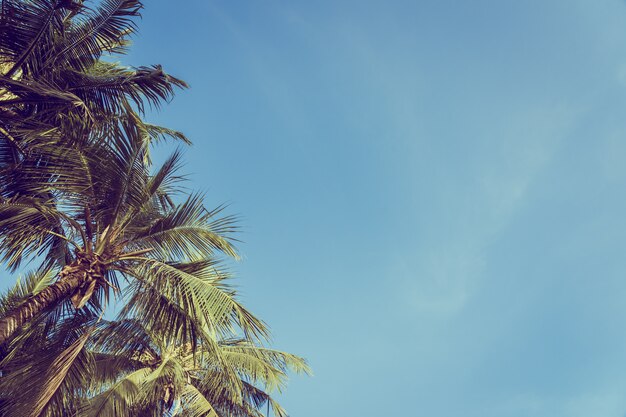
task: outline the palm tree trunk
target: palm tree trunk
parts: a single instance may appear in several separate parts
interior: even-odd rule
[[[56,306],[61,302],[76,293],[83,284],[91,278],[79,265],[68,265],[60,272],[60,279],[54,283],[28,299],[14,310],[0,320],[0,345],[9,339],[16,331],[41,313]]]

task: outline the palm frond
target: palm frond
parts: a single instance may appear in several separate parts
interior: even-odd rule
[[[0,199],[0,245],[2,245],[2,260],[13,270],[20,266],[23,257],[35,254],[40,256],[54,247],[58,238],[70,241],[63,233],[55,232],[67,218],[49,201],[42,201],[26,197],[15,197],[7,199]]]
[[[82,70],[94,63],[104,51],[115,52],[123,52],[124,38],[136,30],[134,19],[139,16],[139,12],[142,7],[141,2],[136,0],[102,0],[97,9],[90,9],[72,21],[60,43],[43,60],[43,67],[58,66],[60,62],[68,62],[73,68]]]
[[[168,299],[174,304],[190,311],[190,315],[202,323],[206,323],[211,333],[226,336],[236,334],[234,323],[243,331],[246,336],[266,339],[269,335],[265,324],[250,313],[235,299],[235,293],[225,287],[223,283],[224,277],[219,271],[212,267],[202,270],[201,274],[187,272],[184,264],[168,264],[151,258],[143,258],[135,266],[127,268],[124,272],[133,276],[136,280],[138,287],[131,290],[139,292],[145,288],[153,289]],[[143,311],[151,309],[150,299],[146,297],[138,297],[132,307],[136,310]]]
[[[3,398],[0,413],[17,417],[48,416],[53,417],[67,415],[75,406],[75,394],[88,385],[92,362],[89,352],[84,349],[90,335],[89,326],[84,332],[76,325],[89,323],[92,319],[84,314],[63,321],[39,344],[23,345],[22,350],[9,362],[3,364],[3,376],[0,380],[0,394]]]
[[[17,282],[0,297],[0,317],[2,317],[8,312],[14,309],[28,297],[32,296],[38,293],[53,282],[58,272],[49,268],[45,268],[26,273],[23,277],[18,277]]]
[[[187,384],[184,391],[181,394],[181,400],[184,405],[185,416],[194,417],[218,417],[220,416],[207,398],[195,387],[191,384]]]
[[[141,368],[124,376],[117,381],[109,385],[105,385],[105,389],[85,400],[79,407],[77,417],[109,417],[128,416],[132,415],[133,408],[140,395],[143,382],[152,371],[148,368]]]
[[[190,196],[182,203],[163,216],[155,220],[151,225],[136,227],[133,239],[128,243],[158,249],[164,253],[169,253],[175,259],[185,259],[192,260],[201,259],[216,251],[220,251],[230,256],[239,258],[233,243],[232,233],[237,230],[235,216],[217,217],[224,207],[219,207],[211,211],[206,210],[203,201],[203,195],[195,194]]]
[[[222,353],[227,363],[235,369],[243,376],[248,378],[255,383],[261,383],[270,391],[277,390],[281,390],[286,382],[288,370],[298,373],[303,373],[310,374],[311,371],[305,359],[289,353],[257,346],[245,340],[233,342],[226,342],[222,347]]]
[[[37,64],[40,60],[41,55],[50,47],[54,34],[62,25],[62,19],[64,6],[67,2],[51,0],[21,1],[2,1],[2,18],[0,22],[0,45],[3,52],[11,61],[11,66],[5,73],[6,77],[11,77],[19,71],[30,72],[37,69]]]
[[[183,88],[187,86],[182,80],[165,73],[161,67],[157,65],[150,67],[140,67],[135,69],[122,67],[118,64],[99,61],[89,68],[80,72],[68,72],[65,77],[67,91],[80,98],[89,109],[102,109],[111,113],[122,113],[128,111],[131,103],[136,106],[140,113],[144,113],[146,104],[159,108],[161,101],[166,101],[172,97],[175,88]],[[165,134],[180,138],[179,134],[169,135],[172,131],[159,131],[152,128],[153,133]]]

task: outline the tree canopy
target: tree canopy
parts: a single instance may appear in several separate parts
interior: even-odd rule
[[[125,52],[143,4],[133,0],[104,0],[94,4],[76,0],[8,0],[0,5],[0,258],[14,274],[26,264],[40,263],[36,270],[23,276],[0,300],[0,413],[13,416],[262,416],[261,406],[268,403],[278,416],[286,413],[269,394],[285,385],[288,370],[310,372],[303,358],[267,348],[269,328],[240,303],[223,261],[239,257],[235,244],[236,218],[223,214],[224,207],[206,208],[202,194],[187,191],[181,171],[182,152],[176,148],[161,166],[154,166],[149,153],[153,144],[165,140],[184,146],[190,142],[182,133],[143,121],[146,107],[159,107],[173,96],[175,89],[187,87],[183,81],[165,73],[159,65],[130,68],[109,59]],[[119,314],[115,322],[102,319],[108,306]]]

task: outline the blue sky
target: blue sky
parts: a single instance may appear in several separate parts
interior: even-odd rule
[[[209,204],[230,203],[230,212],[242,215],[244,261],[235,266],[245,303],[272,326],[276,346],[308,357],[316,373],[313,378],[294,377],[281,400],[294,417],[377,417],[385,415],[495,417],[626,417],[626,3],[617,0],[435,1],[366,0],[262,1],[191,0],[177,3],[161,0],[148,2],[128,62],[136,65],[158,63],[192,85],[152,119],[185,132],[196,144],[185,153],[194,188],[206,191]]]

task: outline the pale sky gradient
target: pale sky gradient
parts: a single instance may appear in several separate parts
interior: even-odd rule
[[[413,0],[335,0],[305,1],[149,0],[128,63],[159,64],[192,85],[152,119],[185,132],[196,144],[185,153],[194,188],[205,190],[210,205],[230,202],[229,212],[243,215],[242,250],[245,260],[235,266],[245,303],[272,326],[276,346],[308,357],[316,374],[312,378],[294,377],[281,401],[294,417],[370,417],[393,416],[456,417],[625,417],[626,408],[626,3],[616,0]]]

